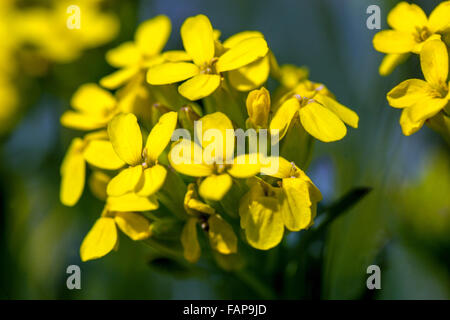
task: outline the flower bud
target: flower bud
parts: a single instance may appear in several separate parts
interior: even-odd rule
[[[267,126],[270,110],[270,95],[267,89],[263,87],[258,90],[254,90],[250,92],[247,98],[246,104],[249,117],[247,121],[247,126],[255,128],[266,128]]]

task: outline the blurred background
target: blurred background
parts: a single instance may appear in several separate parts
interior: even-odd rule
[[[267,279],[267,285],[274,288],[276,298],[367,299],[450,299],[450,160],[449,147],[439,135],[426,127],[410,137],[403,137],[399,123],[400,112],[388,106],[384,95],[400,81],[414,77],[421,77],[418,57],[413,57],[387,77],[378,76],[378,67],[383,55],[373,49],[371,41],[377,31],[366,28],[366,8],[374,3],[381,7],[382,28],[387,28],[386,15],[397,1],[351,0],[291,1],[287,0],[215,1],[202,0],[180,1],[157,0],[127,1],[112,0],[104,2],[102,12],[91,18],[99,23],[95,34],[81,34],[75,39],[59,29],[58,14],[47,15],[34,7],[50,9],[57,3],[64,9],[74,1],[16,1],[14,9],[9,5],[14,1],[2,1],[0,8],[0,33],[2,37],[0,48],[0,271],[0,299],[215,299],[260,298],[257,294],[232,273],[211,271],[200,263],[200,272],[188,272],[161,259],[155,264],[149,248],[122,236],[120,249],[99,260],[82,263],[78,257],[81,241],[99,215],[102,204],[86,191],[76,208],[65,208],[59,201],[59,167],[70,140],[77,132],[60,127],[59,118],[69,107],[70,97],[81,83],[94,82],[113,71],[104,58],[106,51],[132,38],[138,23],[159,14],[167,14],[172,21],[172,34],[166,49],[182,49],[178,31],[185,18],[202,12],[209,17],[214,27],[222,31],[222,39],[242,30],[258,30],[263,33],[279,62],[308,66],[311,80],[325,83],[341,102],[356,111],[360,117],[359,129],[353,130],[340,142],[328,144],[317,142],[308,174],[323,193],[326,205],[356,186],[372,187],[371,193],[349,211],[333,222],[324,236],[299,256],[306,260],[282,265],[276,263],[278,249],[260,253],[273,257],[277,276]],[[281,276],[296,267],[296,263],[308,263],[308,277],[286,287]],[[68,290],[66,286],[66,267],[73,264],[81,266],[81,290]],[[375,263],[381,267],[381,290],[366,289],[367,267]],[[428,14],[440,1],[416,1]],[[290,235],[284,245],[288,245],[301,233]],[[67,13],[59,11],[65,21]]]

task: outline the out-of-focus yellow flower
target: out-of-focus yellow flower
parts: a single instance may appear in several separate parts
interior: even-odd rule
[[[199,192],[202,197],[209,200],[220,201],[230,189],[232,185],[232,177],[237,178],[247,178],[259,174],[260,166],[258,162],[257,155],[242,154],[234,158],[234,132],[232,123],[226,115],[220,112],[216,112],[202,117],[196,124],[196,129],[201,139],[201,146],[193,141],[183,139],[174,145],[169,154],[169,160],[172,167],[177,171],[188,176],[199,177],[206,177],[200,184]],[[200,132],[199,123],[202,127]]]
[[[161,53],[170,35],[171,29],[171,23],[169,18],[164,15],[159,15],[140,24],[136,31],[134,42],[130,41],[122,44],[116,48],[107,52],[106,59],[109,64],[121,69],[101,79],[100,84],[104,87],[111,89],[117,88],[131,81],[134,77],[138,76],[150,67],[171,59],[178,61],[189,60],[189,56],[184,52],[176,51],[167,52],[165,57]],[[142,76],[142,80],[146,79]]]
[[[106,206],[101,216],[95,223],[82,242],[80,249],[80,255],[83,262],[103,257],[111,251],[118,248],[119,242],[117,227],[131,239],[136,241],[145,239],[151,236],[151,226],[150,221],[137,213],[127,212],[112,212]]]
[[[109,92],[92,83],[88,83],[83,85],[76,91],[71,100],[71,104],[75,111],[66,111],[61,118],[61,123],[66,127],[81,130],[91,130],[105,128],[111,119],[120,112],[116,98]]]
[[[249,93],[247,97],[246,104],[247,110],[249,117],[246,122],[247,127],[257,128],[267,128],[270,111],[271,104],[269,91],[263,87],[258,90],[254,90]]]
[[[449,66],[448,65],[448,51],[446,46],[441,40],[433,40],[425,43],[420,53],[421,68],[426,81],[418,79],[410,79],[401,83],[390,91],[387,95],[387,100],[392,107],[403,109],[400,122],[404,134],[408,136],[416,132],[422,127],[426,120],[431,118],[442,110],[448,105],[450,98],[448,79]]]
[[[181,35],[185,50],[192,59],[194,63],[182,62],[174,62],[166,63],[150,68],[147,75],[147,81],[153,85],[159,85],[175,83],[189,79],[182,84],[178,88],[179,93],[190,100],[197,100],[208,96],[216,90],[220,85],[222,78],[222,73],[241,68],[265,56],[268,51],[267,43],[261,36],[257,36],[243,39],[219,56],[215,49],[215,45],[213,29],[209,20],[205,15],[198,15],[189,18],[184,22],[181,28]]]
[[[181,236],[181,241],[184,251],[184,255],[185,259],[193,263],[199,259],[201,254],[201,248],[198,241],[197,228],[199,224],[203,230],[208,233],[209,242],[212,248],[221,254],[228,255],[237,252],[237,238],[231,226],[217,214],[213,208],[199,200],[198,196],[195,190],[195,184],[189,184],[187,192],[184,199],[184,206],[186,211],[190,216],[184,226]]]
[[[406,2],[401,2],[394,7],[390,12],[387,19],[389,24],[393,30],[384,30],[377,33],[373,39],[373,44],[376,50],[387,54],[380,66],[379,71],[381,75],[387,75],[391,73],[396,66],[406,59],[410,52],[419,54],[425,42],[431,40],[440,39],[443,34],[450,32],[450,1],[445,1],[438,5],[433,11],[428,18],[421,8],[415,4],[410,4]]]
[[[336,101],[333,96],[323,84],[316,83],[306,80],[297,85],[295,89],[284,97],[283,102],[272,119],[270,126],[270,130],[279,129],[280,139],[284,137],[294,117],[298,114],[300,122],[306,131],[314,137],[324,142],[330,142],[340,140],[346,135],[347,131],[345,124],[349,125],[354,128],[358,128],[358,116],[355,112]]]
[[[246,238],[250,245],[261,250],[267,250],[272,248],[279,244],[282,239],[285,227],[291,231],[298,231],[307,228],[313,224],[313,220],[316,214],[317,202],[321,201],[322,197],[320,192],[307,175],[293,163],[290,163],[285,159],[281,157],[273,157],[269,160],[279,162],[279,169],[277,173],[271,175],[281,180],[278,187],[273,187],[259,178],[253,178],[249,180],[250,191],[243,196],[240,202],[239,211],[241,219],[241,226],[245,231]]]
[[[117,115],[108,125],[108,133],[113,147],[116,153],[123,162],[130,166],[123,170],[109,182],[107,189],[107,194],[112,197],[118,197],[135,192],[138,196],[147,197],[158,191],[162,186],[165,180],[167,172],[165,168],[158,163],[158,158],[170,141],[173,132],[177,124],[177,112],[169,112],[160,117],[158,122],[151,131],[147,139],[146,145],[142,147],[142,134],[135,115],[130,113]]]
[[[93,48],[106,43],[115,37],[119,28],[119,21],[116,16],[110,13],[106,13],[101,10],[101,1],[81,0],[54,0],[49,7],[39,6],[34,6],[29,9],[25,9],[18,14],[15,25],[16,31],[23,42],[33,45],[39,54],[43,57],[51,61],[60,62],[69,62],[78,58],[85,49]],[[70,6],[78,6],[80,15],[80,28],[68,28],[68,20],[70,16],[67,11]]]

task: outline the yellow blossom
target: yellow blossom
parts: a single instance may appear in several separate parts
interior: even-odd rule
[[[284,137],[294,117],[298,114],[300,122],[306,131],[315,138],[324,142],[330,142],[340,140],[346,135],[347,131],[345,124],[349,125],[354,128],[358,128],[358,115],[353,111],[336,101],[333,96],[324,85],[305,80],[295,87],[296,88],[285,96],[281,105],[274,116],[270,124],[270,130],[279,129],[280,139]]]
[[[387,95],[388,102],[392,107],[403,109],[400,121],[404,135],[409,135],[413,134],[421,128],[427,119],[431,118],[446,107],[450,100],[448,77],[448,51],[446,46],[441,40],[433,40],[425,43],[420,53],[420,59],[422,71],[426,81],[418,79],[410,79],[401,83],[390,91]]]
[[[159,15],[140,24],[136,31],[134,41],[126,42],[107,52],[106,59],[109,64],[121,69],[101,79],[100,84],[104,87],[111,89],[115,89],[127,83],[136,76],[150,67],[164,62],[165,60],[161,52],[167,41],[170,35],[171,29],[171,23],[169,18],[164,15]],[[176,51],[166,53],[169,60],[181,61],[190,59],[185,53]]]
[[[116,154],[113,149],[111,142],[107,140],[107,134],[104,130],[87,134],[84,138],[74,138],[68,150],[61,166],[61,174],[62,178],[61,182],[60,195],[61,202],[65,205],[70,206],[74,206],[78,201],[84,189],[86,170],[86,162],[95,167],[111,170],[115,170],[122,167],[124,163]]]
[[[159,190],[162,186],[165,180],[167,172],[165,168],[158,163],[158,158],[169,142],[172,134],[177,124],[177,112],[168,112],[161,117],[148,136],[145,147],[142,144],[142,134],[135,115],[130,113],[117,115],[108,125],[108,133],[113,147],[116,153],[123,162],[130,166],[124,169],[108,183],[107,194],[112,197],[119,197],[135,191],[140,196],[150,196]]]
[[[200,258],[201,252],[201,248],[198,241],[197,228],[199,224],[203,230],[207,233],[211,247],[220,254],[229,255],[237,252],[237,238],[231,226],[217,214],[213,208],[199,200],[194,184],[189,184],[187,192],[184,199],[184,206],[186,211],[190,216],[184,226],[181,236],[181,240],[184,251],[184,257],[191,262],[195,262]]]
[[[244,195],[240,201],[239,212],[241,219],[241,226],[245,231],[246,238],[250,245],[261,250],[267,250],[272,248],[279,244],[282,239],[285,227],[291,231],[298,231],[307,228],[313,224],[313,220],[316,214],[316,205],[322,198],[321,193],[306,174],[294,164],[281,157],[271,157],[267,160],[279,162],[279,170],[275,173],[270,173],[271,176],[281,179],[275,188],[259,178],[251,178],[248,183],[250,187],[249,192]],[[261,172],[265,171],[263,166]]]
[[[76,91],[71,100],[71,104],[74,110],[67,111],[62,115],[61,120],[62,125],[71,128],[81,130],[89,130],[105,128],[109,122],[116,114],[120,112],[115,97],[109,92],[101,88],[97,85],[93,83],[88,83],[83,85]]]
[[[101,217],[97,220],[92,228],[85,237],[80,248],[80,254],[82,262],[100,258],[104,256],[114,249],[117,249],[119,240],[118,236],[117,227],[130,238],[135,241],[142,240],[148,238],[151,234],[150,222],[144,217],[136,213],[130,212],[114,212],[105,207]]]
[[[204,14],[188,18],[181,27],[181,35],[185,50],[192,59],[194,63],[186,62],[172,62],[166,63],[150,68],[147,75],[147,80],[150,84],[159,85],[174,83],[186,80],[183,84],[178,87],[179,93],[190,100],[197,100],[206,97],[215,91],[220,85],[223,73],[246,66],[260,58],[264,57],[268,51],[267,43],[263,38],[259,36],[247,38],[242,40],[219,56],[215,48],[214,32],[209,19]]]
[[[435,8],[428,18],[421,8],[415,4],[410,4],[406,2],[401,2],[394,7],[390,12],[387,19],[392,30],[384,30],[377,33],[373,39],[373,44],[376,50],[387,54],[382,63],[379,70],[381,75],[386,75],[392,72],[395,67],[407,58],[409,52],[419,54],[425,42],[431,40],[440,39],[443,34],[448,33],[450,26],[450,22],[448,17],[450,16],[450,1],[444,1]]]
[[[169,154],[169,160],[172,167],[177,171],[183,174],[195,177],[206,177],[200,184],[199,188],[199,192],[202,197],[206,199],[220,201],[230,189],[232,184],[232,177],[237,178],[247,178],[256,175],[259,171],[260,167],[258,163],[256,155],[243,154],[234,157],[234,134],[233,125],[226,115],[220,112],[216,112],[202,117],[197,123],[196,130],[199,131],[198,125],[201,124],[203,130],[198,135],[202,137],[200,145],[193,141],[183,139],[176,144],[172,148]],[[210,133],[216,134],[209,137]]]

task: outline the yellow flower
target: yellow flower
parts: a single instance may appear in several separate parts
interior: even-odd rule
[[[260,128],[267,128],[270,111],[271,104],[270,99],[270,94],[268,90],[263,87],[261,89],[252,91],[248,94],[246,102],[247,110],[249,117],[247,121],[247,127]]]
[[[136,31],[134,42],[130,41],[125,43],[107,52],[106,59],[109,64],[121,69],[101,79],[100,83],[104,88],[114,89],[119,87],[128,82],[133,78],[146,70],[150,67],[164,62],[165,60],[161,52],[167,41],[170,35],[171,29],[171,23],[169,18],[164,15],[159,15],[142,23]],[[175,59],[176,61],[189,60],[189,57],[183,52],[176,51],[167,53],[167,59]]]
[[[390,12],[387,19],[389,24],[393,30],[384,30],[377,33],[373,39],[373,44],[376,50],[388,54],[384,59],[380,67],[380,74],[385,75],[389,74],[399,64],[406,59],[410,52],[418,54],[426,41],[440,39],[443,34],[448,32],[450,28],[450,22],[448,17],[450,16],[450,1],[445,1],[438,5],[433,11],[428,18],[419,6],[405,2],[401,2],[394,7]]]
[[[197,100],[206,97],[215,91],[220,85],[222,78],[222,73],[240,68],[246,66],[267,54],[268,50],[267,43],[263,38],[259,36],[247,38],[239,42],[219,56],[215,49],[214,31],[209,20],[205,15],[196,15],[198,16],[188,18],[183,24],[181,28],[181,35],[185,50],[192,59],[194,63],[182,62],[172,62],[166,63],[150,68],[147,75],[147,81],[153,85],[160,85],[174,83],[189,79],[177,88],[181,95],[191,100]]]
[[[322,198],[321,193],[306,174],[294,164],[281,157],[271,157],[269,161],[279,161],[279,170],[274,174],[270,173],[271,176],[282,180],[278,183],[280,187],[274,187],[258,178],[252,178],[249,182],[250,190],[242,198],[240,202],[239,211],[241,219],[241,226],[244,230],[248,243],[254,247],[261,250],[267,250],[276,246],[282,239],[285,227],[291,231],[299,231],[307,228],[313,224],[313,220],[316,214],[316,205]],[[265,171],[263,166],[261,172]]]
[[[359,119],[357,114],[353,111],[336,101],[333,96],[323,84],[319,84],[306,80],[297,85],[293,91],[286,94],[281,105],[274,116],[270,124],[270,130],[279,129],[280,139],[283,138],[297,113],[301,124],[308,133],[314,137],[324,142],[330,142],[342,139],[346,134],[347,130],[344,123],[352,127],[357,128]]]
[[[201,139],[200,145],[193,141],[183,139],[174,145],[169,154],[169,161],[172,167],[177,171],[188,176],[199,177],[207,177],[200,183],[199,192],[202,197],[209,200],[220,201],[230,189],[232,184],[232,177],[237,178],[247,178],[256,175],[260,169],[256,155],[252,155],[244,154],[234,157],[234,134],[233,125],[226,115],[220,112],[216,112],[202,117],[196,124],[195,129]]]
[[[184,206],[186,211],[190,216],[184,226],[181,236],[181,240],[184,251],[184,257],[191,262],[195,262],[200,258],[201,250],[198,240],[197,229],[197,225],[200,225],[204,231],[208,233],[209,242],[212,248],[216,251],[222,254],[227,255],[237,252],[237,238],[231,226],[217,214],[213,208],[199,200],[195,190],[195,184],[189,184],[187,192],[184,199]]]
[[[142,240],[151,236],[151,223],[145,218],[138,214],[130,212],[115,212],[111,211],[106,206],[101,216],[95,223],[82,242],[80,249],[80,255],[83,262],[103,257],[111,251],[118,248],[119,241],[117,227],[134,241]]]
[[[107,194],[112,197],[120,197],[133,192],[142,197],[147,197],[158,191],[162,186],[165,180],[167,172],[165,168],[158,163],[158,158],[169,142],[172,134],[177,124],[177,112],[168,112],[161,117],[148,136],[145,147],[142,144],[142,134],[135,115],[130,113],[117,115],[108,125],[108,134],[113,147],[117,155],[125,163],[130,166],[123,170],[109,182],[107,189]]]
[[[105,128],[111,119],[120,112],[115,97],[109,92],[92,83],[88,83],[83,85],[76,91],[71,100],[71,104],[75,111],[66,111],[61,118],[61,122],[63,126],[80,130],[91,130]]]
[[[448,51],[446,46],[441,40],[433,40],[425,43],[420,53],[420,59],[422,71],[426,81],[418,79],[410,79],[403,82],[394,88],[387,94],[387,98],[390,105],[395,108],[403,108],[400,122],[404,134],[409,135],[413,134],[421,128],[427,119],[431,118],[447,106],[450,98],[448,79]]]
[[[62,178],[61,182],[60,195],[61,202],[65,205],[70,206],[74,206],[78,201],[81,196],[84,189],[86,169],[86,162],[95,167],[111,170],[116,170],[122,167],[124,163],[116,154],[113,149],[111,142],[107,140],[107,135],[106,131],[98,131],[87,135],[83,138],[74,138],[61,165],[61,174]]]
[[[249,244],[255,248],[262,250],[267,250],[273,248],[281,242],[284,232],[284,224],[281,212],[280,203],[279,199],[280,195],[279,188],[272,187],[261,179],[255,177],[248,180],[250,188],[249,192],[244,195],[240,201],[239,210],[241,228],[244,230],[246,238]]]

